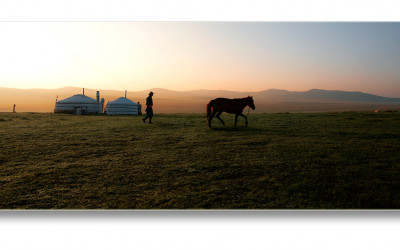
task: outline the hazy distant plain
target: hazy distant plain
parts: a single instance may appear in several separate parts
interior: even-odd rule
[[[206,104],[211,100],[219,97],[234,98],[242,98],[249,95],[253,96],[256,107],[255,113],[296,112],[352,111],[383,109],[400,109],[400,98],[389,98],[358,92],[333,91],[319,90],[316,89],[302,92],[279,90],[272,89],[258,92],[239,92],[224,90],[204,90],[182,91],[174,91],[166,89],[156,88],[151,90],[156,94],[154,95],[155,112],[160,113],[204,113]],[[83,94],[82,88],[70,87],[55,89],[26,89],[0,88],[0,112],[11,112],[15,103],[17,112],[53,112],[57,96],[59,101],[76,94]],[[124,90],[119,91],[113,90],[100,90],[100,98],[105,98],[105,104],[118,98],[125,95]],[[145,104],[145,100],[150,90],[144,90],[142,91],[127,91],[127,97],[133,101]],[[85,95],[94,98],[96,97],[96,89],[85,89]]]

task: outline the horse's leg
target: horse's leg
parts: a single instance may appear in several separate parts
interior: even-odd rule
[[[220,116],[222,113],[222,111],[220,111],[216,114],[216,118],[217,118],[222,122],[223,126],[225,125],[224,122],[220,117]]]
[[[247,116],[243,115],[244,114],[239,114],[240,116],[245,118],[246,128],[248,125]]]
[[[238,114],[235,114],[235,129],[236,127],[238,117]]]
[[[209,128],[211,128],[211,123],[213,118],[217,112],[218,111],[213,111],[213,112],[209,118]]]

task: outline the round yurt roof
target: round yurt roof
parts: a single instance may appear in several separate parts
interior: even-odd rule
[[[73,103],[88,104],[97,103],[97,101],[96,100],[92,98],[81,94],[77,94],[77,95],[72,96],[68,98],[59,101],[56,103],[64,104]]]
[[[117,99],[108,103],[108,104],[115,105],[115,104],[120,105],[138,105],[138,104],[132,101],[125,97],[121,97]]]

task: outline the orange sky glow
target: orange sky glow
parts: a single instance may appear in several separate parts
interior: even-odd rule
[[[130,90],[134,91],[159,87],[174,90],[217,89],[240,91],[259,91],[271,88],[304,91],[314,88],[366,92],[391,97],[400,97],[400,76],[397,69],[400,62],[400,24],[348,23],[266,23],[159,22],[2,22],[0,26],[2,37],[0,41],[0,87],[23,88],[42,88],[51,89],[72,86],[96,89]]]

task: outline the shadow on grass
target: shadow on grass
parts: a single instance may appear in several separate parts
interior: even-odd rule
[[[251,127],[235,127],[225,126],[223,127],[212,127],[211,130],[216,131],[236,132],[251,132],[249,133],[258,132],[262,132],[267,130],[259,128]]]
[[[155,124],[151,124],[151,126],[163,128],[174,129],[179,129],[183,127],[193,127],[193,125],[183,124],[184,123],[179,124],[175,123],[157,122],[152,122]]]

